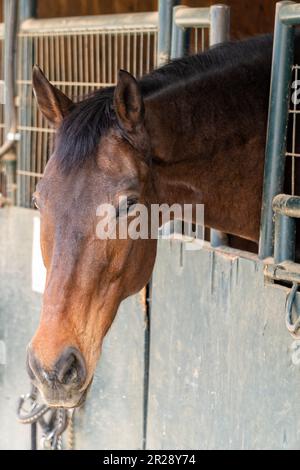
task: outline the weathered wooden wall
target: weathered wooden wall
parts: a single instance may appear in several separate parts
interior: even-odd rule
[[[276,0],[222,0],[219,2],[216,0],[182,0],[182,3],[190,6],[207,6],[216,3],[224,3],[230,5],[232,10],[232,38],[240,38],[273,31],[274,16]],[[101,14],[122,13],[138,11],[149,11],[157,9],[157,0],[53,0],[49,3],[44,0],[37,0],[38,12],[38,16],[42,18],[53,17],[73,16]],[[2,21],[2,8],[3,0],[0,0],[0,21]]]

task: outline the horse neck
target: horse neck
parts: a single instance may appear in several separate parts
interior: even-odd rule
[[[177,83],[150,95],[145,99],[146,117],[146,125],[152,145],[154,196],[160,203],[201,203],[205,205],[205,225],[252,240],[257,241],[259,233],[266,128],[268,104],[270,61],[268,57],[241,67],[226,67],[193,79],[189,82]]]

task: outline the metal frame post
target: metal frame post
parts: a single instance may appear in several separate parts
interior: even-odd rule
[[[188,48],[189,36],[189,32],[186,28],[181,26],[177,24],[176,19],[176,12],[187,8],[189,8],[185,6],[180,5],[173,8],[173,17],[172,32],[171,55],[171,59],[176,59],[182,57],[186,54]]]
[[[214,5],[210,7],[210,21],[211,23],[209,40],[210,42],[210,47],[215,45],[230,40],[230,7],[223,5]],[[225,233],[211,228],[210,233],[210,243],[212,247],[224,246],[228,245],[228,237]]]
[[[0,150],[0,155],[3,156],[3,161],[5,166],[6,180],[6,194],[7,198],[10,202],[15,203],[16,154],[14,144],[16,138],[17,120],[15,100],[16,91],[15,87],[16,71],[16,43],[18,23],[17,19],[18,9],[18,4],[17,0],[5,0],[3,5],[4,9],[4,98],[4,105],[5,141]]]
[[[274,263],[281,263],[284,261],[295,261],[296,237],[296,218],[300,218],[300,197],[283,194],[279,194],[273,199],[272,208],[275,214],[275,232],[274,255]]]
[[[180,3],[180,0],[159,0],[159,4],[158,11],[159,17],[158,40],[158,46],[157,65],[161,66],[169,62],[171,53],[172,26],[173,14],[173,8]]]
[[[33,57],[33,48],[31,39],[27,39],[26,44],[24,43],[20,44],[19,59],[19,70],[22,70],[22,76],[27,80],[31,80]],[[30,102],[27,97],[27,92],[28,84],[21,84],[19,90],[19,95],[20,99],[19,104],[19,121],[21,126],[25,126],[30,118],[32,113]],[[37,0],[20,0],[19,23],[22,27],[23,22],[31,18],[35,18],[37,9]],[[20,148],[18,154],[18,161],[19,167],[23,167],[20,164],[20,155],[24,155],[26,159],[30,158],[32,150],[31,141],[30,137],[27,133],[21,132],[22,137],[19,144]],[[20,193],[20,189],[22,186],[22,176],[17,174],[17,183],[18,187],[17,200],[17,204],[21,205],[22,197]]]
[[[37,0],[19,0],[19,21],[21,22],[27,19],[31,18],[36,17],[37,7]]]
[[[286,133],[288,121],[288,111],[291,70],[293,63],[294,37],[294,29],[291,25],[283,23],[280,16],[282,9],[287,5],[293,5],[294,2],[285,1],[277,3],[276,8],[276,13],[274,37],[269,109],[264,178],[264,182],[262,204],[261,229],[260,235],[259,256],[262,259],[273,255],[273,245],[274,229],[272,203],[273,199],[277,194],[281,193],[283,188],[286,145]]]
[[[280,263],[287,260],[291,261],[295,261],[295,252],[296,230],[296,223],[295,219],[286,215],[280,214],[276,214],[275,219],[275,232],[276,234],[274,248],[274,263]]]
[[[209,41],[211,46],[224,42],[229,41],[230,37],[230,7],[226,5],[214,5],[210,7],[210,21],[211,25],[210,30],[210,36]]]

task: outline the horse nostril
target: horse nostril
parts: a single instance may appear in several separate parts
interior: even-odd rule
[[[58,382],[67,387],[70,386],[81,386],[84,382],[86,378],[86,369],[84,360],[80,352],[75,348],[70,347],[65,350],[57,362],[55,368],[57,375]]]
[[[29,348],[27,358],[27,368],[30,378],[35,382],[38,387],[40,383],[43,387],[54,388],[67,391],[79,389],[84,383],[86,379],[86,368],[84,359],[79,350],[73,347],[68,347],[63,352],[51,370],[43,368],[33,352]]]

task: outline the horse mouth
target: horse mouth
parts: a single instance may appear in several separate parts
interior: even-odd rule
[[[67,397],[61,396],[58,394],[47,394],[43,393],[43,390],[40,390],[41,395],[46,404],[47,405],[52,408],[78,408],[84,405],[85,401],[86,401],[87,395],[93,380],[93,377],[89,384],[81,394],[76,394],[76,396],[71,396]]]

